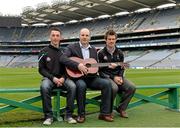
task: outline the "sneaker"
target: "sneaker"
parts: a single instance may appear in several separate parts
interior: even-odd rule
[[[48,118],[42,123],[45,125],[51,125],[53,123],[53,119],[52,118]]]
[[[78,122],[76,120],[71,117],[69,117],[65,120],[70,124],[76,124]]]

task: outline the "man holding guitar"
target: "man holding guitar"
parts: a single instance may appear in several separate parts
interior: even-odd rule
[[[115,98],[117,93],[122,93],[122,98],[120,103],[117,109],[116,109],[120,114],[120,116],[124,118],[128,118],[128,116],[126,112],[125,111],[129,103],[135,92],[135,87],[133,83],[124,78],[123,73],[124,75],[124,70],[126,66],[127,65],[117,65],[119,64],[114,62],[121,62],[121,64],[124,60],[124,56],[121,50],[116,47],[117,34],[112,30],[110,30],[106,32],[105,36],[106,46],[98,52],[98,56],[99,62],[106,63],[110,63],[112,64],[108,66],[110,67],[101,67],[99,71],[100,76],[104,78],[106,78],[110,80],[112,84],[113,94],[112,93],[113,102]]]
[[[111,114],[111,104],[112,89],[110,81],[106,79],[100,78],[95,71],[94,73],[87,74],[83,74],[83,75],[79,77],[73,78],[72,79],[75,83],[77,87],[77,97],[78,113],[77,122],[82,123],[85,121],[85,108],[86,92],[86,88],[89,88],[95,90],[101,90],[102,97],[101,98],[102,103],[101,103],[99,119],[111,122],[113,121],[113,117]],[[95,48],[89,44],[90,38],[90,31],[86,28],[84,28],[80,30],[80,40],[78,43],[70,44],[65,51],[65,55],[69,57],[77,57],[80,59],[73,59],[76,60],[78,62],[80,62],[84,60],[88,60],[89,58],[93,58],[93,60],[97,61],[97,52]],[[93,61],[92,63],[97,63]],[[89,66],[87,65],[86,65],[87,67]]]

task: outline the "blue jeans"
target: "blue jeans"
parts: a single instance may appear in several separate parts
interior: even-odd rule
[[[53,118],[52,106],[51,99],[53,89],[57,88],[57,86],[49,79],[45,77],[44,77],[41,84],[40,89],[42,100],[43,110],[45,119],[49,118]],[[62,90],[67,90],[67,96],[66,101],[67,99],[67,105],[66,110],[67,116],[72,116],[72,115],[74,108],[74,101],[76,94],[76,85],[68,79],[66,79],[64,85],[58,88],[64,89]]]
[[[89,88],[93,90],[100,90],[101,92],[101,100],[100,113],[103,115],[107,115],[111,114],[111,104],[112,90],[112,86],[109,80],[98,77],[85,77],[87,78],[75,80],[75,81],[77,88],[77,99],[78,111],[78,115],[80,116],[84,116],[85,114],[85,107],[86,93],[86,89]]]

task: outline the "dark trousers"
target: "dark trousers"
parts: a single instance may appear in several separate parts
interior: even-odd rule
[[[121,101],[118,107],[120,108],[118,109],[125,111],[127,109],[128,105],[134,94],[136,89],[134,84],[130,81],[124,78],[123,80],[123,84],[121,85],[117,85],[112,79],[108,79],[111,81],[112,89],[113,93],[112,91],[112,98],[113,100],[111,101],[114,101],[115,98],[118,93],[120,93],[122,95],[121,100]],[[113,102],[111,103],[113,104]]]
[[[49,118],[53,118],[52,106],[51,99],[53,89],[57,88],[57,87],[52,81],[47,78],[43,78],[40,88],[41,95],[42,99],[42,103],[44,115],[45,119]],[[67,116],[72,116],[72,115],[74,108],[74,101],[76,94],[76,85],[72,82],[70,80],[66,79],[64,85],[58,88],[64,89],[62,90],[67,90],[67,105],[66,110]]]
[[[101,100],[100,113],[104,115],[108,115],[111,114],[111,102],[112,92],[112,88],[111,84],[109,80],[98,77],[86,77],[86,78],[75,80],[75,81],[77,88],[77,99],[78,111],[78,115],[83,116],[85,115],[85,107],[86,93],[86,89],[89,88],[93,90],[101,90]]]

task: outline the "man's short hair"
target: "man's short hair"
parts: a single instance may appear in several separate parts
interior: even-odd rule
[[[49,30],[49,34],[53,31],[57,31],[61,33],[59,34],[62,34],[60,29],[57,27],[51,27]]]
[[[110,35],[115,35],[116,39],[117,37],[117,35],[115,31],[113,30],[108,30],[105,34],[104,39],[107,40],[107,37]]]

